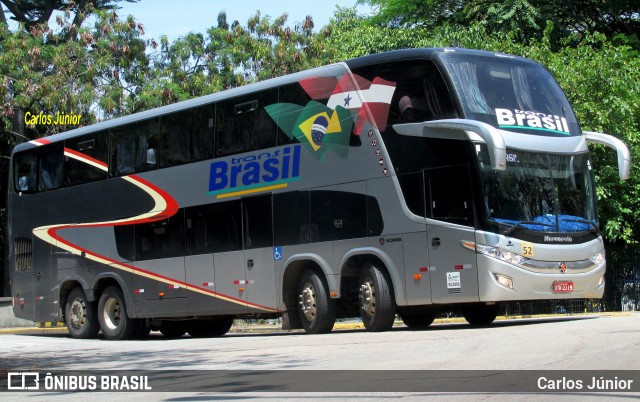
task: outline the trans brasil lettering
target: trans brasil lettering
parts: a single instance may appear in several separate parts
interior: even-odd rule
[[[514,110],[496,108],[495,110],[499,128],[510,128],[534,130],[546,131],[564,135],[571,135],[569,130],[566,118],[555,115],[550,115],[530,111]]]
[[[253,193],[287,187],[289,182],[300,179],[300,144],[273,151],[253,155],[233,157],[229,160],[223,160],[212,162],[210,168],[209,194],[221,198]]]

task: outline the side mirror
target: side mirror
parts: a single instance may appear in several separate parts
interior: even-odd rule
[[[619,176],[621,180],[628,180],[630,173],[630,164],[631,160],[630,156],[630,152],[627,146],[620,140],[612,135],[596,132],[585,132],[583,133],[587,142],[605,145],[616,150],[617,153]]]
[[[446,119],[417,123],[399,124],[393,125],[394,130],[398,133],[402,135],[431,138],[467,140],[472,140],[468,132],[475,133],[484,140],[488,147],[490,160],[492,168],[496,170],[506,170],[506,146],[503,137],[497,129],[490,125],[485,123],[472,120],[462,119]]]

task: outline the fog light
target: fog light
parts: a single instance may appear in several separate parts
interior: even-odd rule
[[[495,274],[494,272],[494,276],[498,283],[502,286],[510,290],[515,290],[514,287],[514,282],[512,278],[508,276],[500,274]]]
[[[598,266],[604,263],[605,261],[605,251],[602,251],[598,253],[590,258],[590,260],[596,264]]]
[[[600,279],[596,288],[599,288],[604,285],[605,281],[604,277],[603,275]]]

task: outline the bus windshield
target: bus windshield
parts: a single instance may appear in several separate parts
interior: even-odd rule
[[[491,58],[458,54],[449,54],[443,60],[448,69],[460,100],[466,118],[485,122],[501,129],[526,134],[550,136],[575,136],[580,135],[578,124],[566,97],[550,73],[542,66],[534,62],[509,57]]]
[[[532,231],[561,233],[597,230],[594,188],[590,162],[587,154],[567,155],[559,155],[536,153],[512,150],[507,149],[507,170],[499,171],[491,168],[486,145],[477,145],[484,209],[487,218],[491,221],[509,226],[509,234],[518,228],[527,229]]]

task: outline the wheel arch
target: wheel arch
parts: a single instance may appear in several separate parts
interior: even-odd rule
[[[335,276],[332,271],[330,266],[324,259],[312,254],[299,254],[291,257],[286,261],[284,271],[283,269],[282,287],[283,301],[287,309],[295,308],[297,301],[298,300],[294,299],[292,304],[288,303],[292,300],[287,300],[287,294],[291,294],[295,297],[295,292],[297,283],[302,273],[306,269],[310,269],[314,271],[325,280],[329,288],[330,292],[339,292],[339,281],[333,280]]]
[[[344,255],[339,265],[340,269],[340,273],[342,278],[358,277],[360,270],[364,267],[366,263],[376,264],[381,270],[385,272],[391,282],[390,284],[396,304],[397,305],[406,305],[406,295],[403,284],[402,276],[397,266],[387,254],[378,249],[370,247],[360,248],[351,250]]]
[[[340,282],[338,276],[334,274],[329,263],[322,258],[314,254],[297,254],[288,258],[284,265],[282,280],[282,301],[284,305],[283,320],[284,318],[283,328],[290,329],[299,329],[303,328],[297,312],[298,306],[298,296],[297,292],[298,282],[303,272],[308,268],[313,271],[326,282],[330,295],[334,292],[337,298],[339,294]]]

